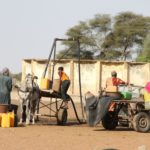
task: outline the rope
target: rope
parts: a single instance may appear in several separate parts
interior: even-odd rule
[[[82,122],[80,120],[78,115],[77,112],[75,105],[71,97],[70,98],[71,102],[75,113],[76,118],[80,125]]]

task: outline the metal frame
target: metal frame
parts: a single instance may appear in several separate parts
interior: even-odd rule
[[[52,76],[51,78],[53,83],[54,75],[55,67],[56,61],[55,63],[56,59],[56,46],[58,41],[71,41],[76,43],[77,44],[78,52],[78,67],[79,73],[78,71],[79,81],[79,90],[80,96],[79,94],[81,107],[82,115],[82,121],[85,121],[84,112],[82,97],[82,93],[81,80],[81,76],[80,59],[80,51],[81,53],[80,47],[80,43],[79,39],[63,39],[55,38],[53,42],[51,50],[47,61],[45,69],[43,74],[43,78],[45,78],[46,74],[49,64],[52,59],[52,55],[53,56],[53,60],[54,64],[52,70]],[[39,103],[43,106],[38,106],[38,113],[40,116],[57,117],[57,114],[61,107],[63,103],[63,101],[62,101],[60,106],[58,107],[58,98],[55,97],[55,102],[52,102],[52,97],[48,96],[45,97],[50,97],[50,102],[49,104],[45,104],[42,102]],[[50,115],[45,114],[41,115],[39,113],[39,109],[43,108],[44,107],[45,107],[49,109],[50,111]],[[80,124],[81,122],[79,118],[76,110],[75,105],[71,97],[69,96],[75,113],[77,119]],[[56,106],[56,110],[54,110],[51,108],[52,104],[55,104]],[[51,111],[55,113],[55,115],[51,115]],[[61,101],[61,98],[59,97],[60,100],[59,101]],[[41,96],[44,97],[46,96]]]

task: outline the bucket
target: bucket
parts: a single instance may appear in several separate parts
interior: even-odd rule
[[[4,104],[0,104],[0,113],[7,113],[8,109],[8,105]]]
[[[42,78],[41,80],[40,89],[45,90],[49,90],[50,88],[50,80],[46,78]]]

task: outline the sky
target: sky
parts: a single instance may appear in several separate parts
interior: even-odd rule
[[[125,11],[129,11],[146,16],[150,16],[150,0],[0,0],[0,70],[5,67],[10,68],[11,72],[16,73],[21,71],[21,63],[22,59],[34,58],[37,59],[41,58],[42,59],[48,57],[52,43],[54,38],[64,38],[67,30],[71,27],[75,25],[80,21],[85,21],[91,18],[96,14],[109,14],[112,16],[114,16],[121,12]]]

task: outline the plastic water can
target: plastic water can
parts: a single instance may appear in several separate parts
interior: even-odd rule
[[[14,112],[12,112],[8,113],[8,114],[10,118],[10,127],[14,127],[14,124],[15,116]]]
[[[10,126],[10,118],[9,114],[5,113],[6,114],[2,114],[2,116],[1,127],[5,128],[9,128]]]
[[[148,93],[145,89],[144,92],[144,97],[145,105],[145,109],[146,109],[150,110],[150,93]]]
[[[121,92],[121,93],[123,97],[123,99],[130,100],[132,99],[132,93],[130,92]]]
[[[48,90],[50,87],[50,80],[46,78],[42,78],[41,80],[40,89],[44,90]]]
[[[2,115],[2,114],[0,114],[0,125],[1,127]]]

